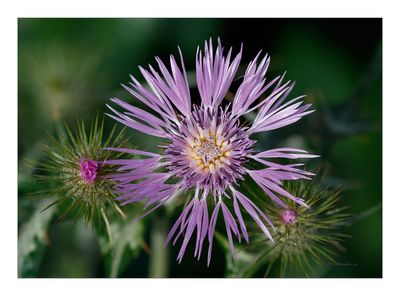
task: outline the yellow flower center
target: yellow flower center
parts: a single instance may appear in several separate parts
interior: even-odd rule
[[[220,136],[214,134],[210,134],[204,135],[200,135],[194,139],[190,146],[191,146],[191,156],[194,161],[195,165],[199,167],[200,169],[209,171],[213,174],[217,170],[225,165],[230,163],[228,158],[230,154],[230,150],[231,148],[227,141]]]

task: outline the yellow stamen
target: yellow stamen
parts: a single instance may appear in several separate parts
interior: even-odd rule
[[[198,136],[192,140],[188,141],[190,147],[189,149],[191,152],[187,154],[192,158],[196,166],[203,170],[209,171],[210,173],[214,174],[218,169],[222,168],[225,164],[229,164],[231,162],[227,159],[231,153],[230,152],[230,146],[227,140],[220,136],[219,137],[219,132],[216,133],[209,130],[204,130],[200,129]]]

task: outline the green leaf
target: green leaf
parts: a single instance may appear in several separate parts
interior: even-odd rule
[[[226,277],[233,278],[246,277],[250,276],[258,270],[256,265],[258,257],[256,254],[247,252],[242,250],[237,253],[235,259],[232,256],[230,252],[226,251]],[[249,272],[249,266],[255,267],[250,270]]]
[[[254,266],[257,261],[257,255],[245,251],[241,249],[236,249],[235,259],[233,258],[229,247],[229,243],[225,236],[224,236],[217,231],[216,230],[215,235],[216,241],[220,244],[221,248],[225,250],[226,264],[226,271],[225,273],[226,277],[233,278],[244,277],[249,266]]]
[[[19,231],[18,248],[18,277],[34,277],[36,276],[46,247],[48,243],[47,232],[50,222],[55,213],[55,208],[50,208],[42,212],[48,203],[48,201],[41,201],[38,205],[28,221],[21,226]]]
[[[144,230],[144,224],[140,221],[114,221],[109,224],[109,234],[104,233],[98,236],[101,249],[106,261],[106,267],[108,274],[112,277],[118,277],[124,270],[130,260],[138,256],[140,252],[143,240]]]

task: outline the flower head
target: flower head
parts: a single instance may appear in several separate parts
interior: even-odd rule
[[[122,131],[115,136],[115,127],[107,138],[103,140],[103,128],[104,122],[99,123],[97,117],[88,134],[83,123],[79,123],[75,135],[66,124],[64,129],[58,130],[58,138],[52,138],[52,144],[45,147],[44,151],[47,159],[37,167],[42,172],[37,178],[49,184],[49,191],[47,195],[57,199],[49,206],[59,205],[59,208],[64,211],[60,218],[66,217],[70,213],[78,218],[83,215],[87,223],[91,222],[93,226],[102,226],[100,222],[111,209],[118,214],[124,215],[115,200],[113,189],[115,182],[105,177],[116,172],[116,166],[104,164],[107,159],[121,157],[122,153],[106,150],[105,146],[111,145],[118,147],[125,143],[122,139]]]
[[[196,241],[195,256],[200,257],[204,240],[209,237],[208,263],[210,261],[213,238],[218,215],[222,212],[231,249],[234,255],[233,234],[240,242],[242,237],[247,241],[249,240],[242,214],[243,209],[253,218],[268,238],[272,240],[269,227],[273,227],[272,223],[253,201],[238,189],[238,182],[248,175],[254,179],[270,198],[284,207],[287,205],[277,196],[282,196],[293,200],[300,204],[305,205],[301,198],[292,195],[280,186],[283,180],[309,179],[313,174],[300,169],[298,164],[283,165],[271,161],[270,158],[286,158],[291,159],[316,157],[300,149],[288,148],[280,148],[256,152],[253,146],[256,141],[251,138],[253,134],[273,130],[293,123],[309,113],[310,105],[303,105],[302,96],[284,102],[294,85],[291,81],[283,83],[284,76],[278,77],[267,83],[265,76],[271,59],[266,55],[260,59],[260,52],[248,66],[242,81],[235,94],[233,101],[229,103],[224,99],[235,77],[241,58],[242,50],[233,58],[232,49],[225,55],[220,39],[215,52],[211,41],[205,42],[204,53],[198,49],[196,56],[196,80],[200,102],[196,104],[196,97],[191,97],[188,80],[181,51],[179,49],[181,68],[174,57],[170,57],[171,72],[160,59],[156,58],[159,70],[155,70],[151,65],[149,70],[139,68],[149,87],[144,87],[134,76],[129,86],[123,87],[147,107],[141,109],[116,98],[111,100],[125,110],[121,112],[109,106],[113,112],[110,116],[125,125],[136,130],[166,140],[160,153],[123,149],[113,149],[135,155],[134,159],[116,159],[108,162],[120,166],[119,172],[111,178],[118,182],[117,191],[120,195],[118,199],[124,204],[146,201],[146,207],[152,207],[146,214],[166,203],[179,190],[187,191],[190,197],[187,205],[171,230],[165,242],[169,242],[175,235],[174,242],[183,235],[183,242],[178,257],[180,262],[189,241],[196,229]],[[246,122],[243,116],[253,111],[257,113],[252,123]],[[256,162],[263,167],[257,170],[249,168],[248,162]],[[209,206],[214,210],[209,213]]]

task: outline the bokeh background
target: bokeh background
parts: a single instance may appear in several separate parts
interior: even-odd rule
[[[316,112],[293,125],[261,136],[258,143],[267,147],[284,144],[301,147],[322,156],[317,165],[323,166],[327,173],[325,182],[336,188],[343,188],[343,202],[354,216],[351,227],[345,230],[350,236],[343,244],[346,249],[339,253],[338,264],[324,268],[318,276],[325,277],[382,277],[382,19],[18,19],[18,181],[19,277],[109,277],[106,259],[101,255],[101,246],[89,227],[66,220],[58,224],[53,211],[40,212],[47,203],[31,197],[31,193],[41,189],[34,177],[35,168],[26,163],[31,160],[39,161],[45,157],[40,147],[48,141],[47,133],[55,133],[56,127],[63,121],[71,124],[79,120],[91,121],[98,114],[104,114],[110,97],[116,96],[133,102],[119,84],[129,82],[129,74],[140,77],[137,65],[153,64],[156,54],[166,61],[170,53],[177,54],[177,44],[182,49],[189,76],[193,78],[196,48],[203,45],[205,39],[220,37],[225,47],[232,46],[237,50],[244,44],[243,63],[247,63],[261,50],[272,55],[269,79],[287,71],[287,79],[297,80],[292,96],[306,94],[308,102],[313,103]],[[162,211],[144,219],[140,247],[135,249],[128,236],[122,245],[123,263],[117,276],[124,277],[159,276],[154,261],[157,256],[152,244],[161,239],[179,213],[173,214],[167,221]],[[207,269],[205,260],[195,261],[189,252],[180,265],[175,260],[179,247],[169,247],[160,251],[166,258],[162,264],[163,276],[176,277],[225,277],[225,253],[215,244],[212,265]],[[148,137],[127,131],[133,145],[146,146],[155,144]],[[106,127],[110,128],[115,122],[106,118]]]

